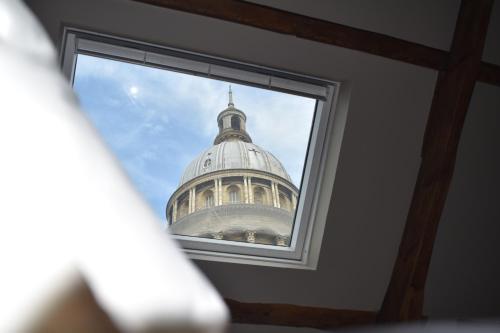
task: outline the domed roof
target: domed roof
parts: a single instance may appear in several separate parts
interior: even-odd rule
[[[191,162],[187,167],[181,178],[180,186],[190,180],[207,173],[221,170],[240,169],[249,169],[267,172],[283,178],[291,182],[291,179],[280,161],[269,152],[264,150],[255,144],[238,140],[228,140],[213,146],[206,150]]]

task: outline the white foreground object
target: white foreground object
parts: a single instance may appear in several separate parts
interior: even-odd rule
[[[70,86],[58,71],[55,51],[42,28],[20,0],[0,0],[0,201],[0,332],[22,331],[43,313],[48,304],[70,287],[79,274],[83,275],[100,304],[120,328],[127,331],[138,331],[150,326],[181,327],[200,329],[205,332],[218,332],[224,330],[228,317],[227,309],[216,291],[163,230],[151,211],[134,190],[79,108]]]

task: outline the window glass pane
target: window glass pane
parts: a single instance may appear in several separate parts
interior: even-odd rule
[[[160,222],[168,226],[173,233],[188,236],[271,245],[288,246],[292,231],[304,164],[316,103],[314,99],[202,77],[87,55],[78,55],[74,83],[74,87],[85,112],[119,160],[135,185],[154,210]]]

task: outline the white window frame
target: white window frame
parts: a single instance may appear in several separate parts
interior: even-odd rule
[[[234,82],[313,98],[317,100],[315,113],[297,206],[295,219],[289,247],[256,244],[174,235],[189,256],[195,259],[302,269],[316,269],[318,261],[325,226],[329,209],[348,107],[350,88],[347,82],[333,81],[269,68],[154,44],[68,27],[63,28],[63,41],[61,49],[61,66],[65,75],[73,84],[77,55],[83,54],[122,61]]]

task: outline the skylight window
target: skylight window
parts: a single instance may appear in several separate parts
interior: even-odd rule
[[[120,162],[139,191],[149,203],[163,225],[175,236],[193,258],[290,267],[315,268],[328,207],[321,207],[318,195],[323,192],[329,197],[332,183],[323,181],[329,152],[328,143],[333,124],[333,111],[339,84],[331,82],[174,49],[80,31],[67,29],[62,60],[63,70],[72,81],[84,111]]]

